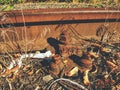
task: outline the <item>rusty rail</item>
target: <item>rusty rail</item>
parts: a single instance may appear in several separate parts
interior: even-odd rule
[[[12,21],[11,20],[12,24],[16,27],[19,27],[24,26],[23,21],[24,18],[25,25],[28,26],[46,25],[62,24],[66,24],[83,23],[90,23],[107,22],[120,22],[120,10],[108,9],[110,10],[100,9],[84,9],[74,8],[72,9],[46,9],[30,10],[19,10],[7,12],[2,12],[5,14],[7,14]],[[4,27],[8,27],[6,26],[10,24],[11,23],[8,22],[4,23]],[[3,23],[1,22],[0,22],[1,24]]]
[[[20,50],[18,50],[18,46],[20,46],[21,50],[25,50],[25,46],[26,44],[28,48],[27,52],[28,51],[40,50],[46,48],[47,46],[49,47],[48,43],[47,42],[47,38],[51,37],[55,38],[59,36],[61,31],[64,30],[70,30],[69,25],[73,27],[79,34],[87,36],[95,36],[95,33],[97,29],[102,24],[106,24],[110,26],[110,31],[116,30],[116,31],[120,32],[120,10],[114,9],[104,10],[106,9],[96,9],[90,8],[92,9],[84,8],[72,8],[67,9],[47,9],[29,10],[19,10],[7,12],[1,12],[0,17],[0,40],[1,46],[3,46],[7,45],[6,48],[10,47],[9,48],[9,52],[19,52]],[[3,48],[0,50],[2,54],[4,50]],[[16,28],[10,28],[10,30],[7,29],[12,26]],[[7,17],[7,19],[3,19],[6,17]],[[2,19],[2,15],[4,16],[5,15]],[[4,35],[8,34],[7,35],[7,36]],[[2,42],[6,41],[5,42],[5,43]],[[6,32],[3,31],[5,30]],[[12,46],[12,50],[11,48]]]

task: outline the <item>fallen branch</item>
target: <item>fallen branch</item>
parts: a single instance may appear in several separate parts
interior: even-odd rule
[[[50,90],[51,86],[55,83],[62,80],[65,81],[66,81],[77,86],[81,89],[85,90],[89,90],[82,85],[68,79],[62,78],[58,78],[60,79],[57,79],[51,83],[47,89],[48,90]]]

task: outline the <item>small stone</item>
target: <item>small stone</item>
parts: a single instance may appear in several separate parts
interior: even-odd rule
[[[43,77],[43,81],[45,81],[47,83],[54,78],[50,75],[47,75]]]

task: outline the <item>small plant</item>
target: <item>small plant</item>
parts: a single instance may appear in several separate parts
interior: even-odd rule
[[[26,0],[0,0],[0,4],[2,5],[9,4],[13,4],[20,3]]]

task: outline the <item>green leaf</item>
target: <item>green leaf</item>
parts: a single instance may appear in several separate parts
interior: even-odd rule
[[[7,6],[2,10],[5,11],[13,10],[14,6],[15,5],[9,5]]]

